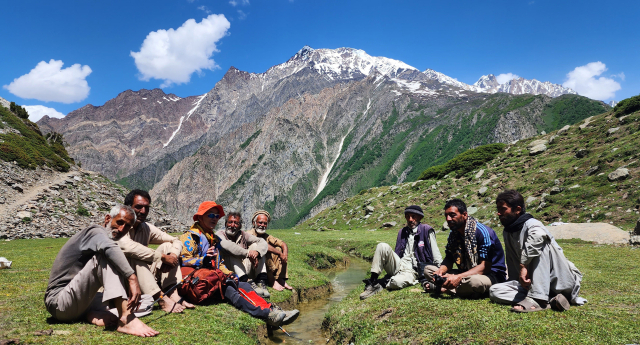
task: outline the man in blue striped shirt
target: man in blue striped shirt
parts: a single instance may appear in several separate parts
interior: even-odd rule
[[[504,253],[501,243],[494,230],[479,222],[474,218],[468,215],[466,205],[461,199],[452,199],[447,202],[444,208],[446,221],[451,230],[445,250],[445,257],[440,267],[432,266],[426,266],[424,272],[426,280],[423,284],[425,291],[434,293],[447,292],[463,298],[480,298],[487,297],[491,285],[506,281],[506,270]],[[438,292],[434,278],[435,274],[445,279]],[[455,262],[457,269],[452,269]]]

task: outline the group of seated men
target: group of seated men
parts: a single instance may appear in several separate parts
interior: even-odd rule
[[[299,316],[299,310],[285,310],[263,299],[270,297],[267,284],[277,290],[292,289],[287,283],[288,248],[284,242],[265,233],[271,219],[268,211],[256,211],[252,218],[253,228],[248,232],[242,231],[242,218],[240,213],[230,211],[225,217],[225,229],[214,233],[218,220],[225,216],[224,208],[212,201],[202,202],[193,218],[194,224],[179,239],[169,235],[146,221],[152,200],[148,192],[134,189],[125,197],[124,205],[115,205],[105,217],[103,226],[92,225],[76,233],[62,248],[54,261],[45,295],[45,306],[53,318],[65,323],[84,317],[95,325],[114,328],[119,332],[144,337],[154,336],[159,333],[145,324],[137,317],[150,313],[155,300],[165,312],[177,313],[196,307],[181,297],[175,287],[184,282],[180,267],[207,268],[219,269],[228,279],[220,287],[225,301],[274,327],[289,324]],[[157,249],[148,248],[150,244],[158,244]],[[151,303],[143,304],[144,296]]]
[[[365,290],[359,297],[364,300],[386,289],[394,290],[421,283],[426,293],[446,293],[463,298],[478,298],[489,297],[493,302],[511,305],[514,312],[534,312],[552,308],[559,311],[567,310],[572,305],[583,305],[587,300],[578,296],[583,275],[564,255],[562,249],[542,223],[526,212],[524,200],[521,194],[514,190],[505,190],[496,197],[497,214],[503,226],[504,249],[495,231],[468,214],[466,204],[458,198],[447,201],[444,207],[444,215],[450,230],[443,260],[438,248],[434,228],[420,222],[425,215],[419,206],[413,205],[405,209],[406,226],[399,231],[394,251],[387,243],[378,243],[373,259],[370,278],[365,281]],[[386,276],[379,278],[384,269]]]

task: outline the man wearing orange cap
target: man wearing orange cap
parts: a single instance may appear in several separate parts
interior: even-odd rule
[[[233,282],[229,281],[224,283],[221,288],[227,302],[239,309],[257,318],[265,320],[268,325],[275,326],[287,325],[294,321],[299,314],[298,310],[285,311],[278,307],[263,300],[252,288],[250,284],[238,280],[237,275],[227,268],[219,253],[220,239],[213,231],[221,217],[225,215],[223,207],[212,201],[206,201],[200,204],[197,212],[193,217],[194,223],[188,231],[179,238],[183,242],[182,254],[182,266],[209,268],[218,268],[226,275],[232,274]],[[247,295],[242,296],[239,291],[243,291]]]

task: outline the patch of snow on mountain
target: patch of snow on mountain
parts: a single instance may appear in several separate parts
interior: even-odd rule
[[[437,93],[436,92],[427,88],[427,89],[423,88],[423,86],[420,82],[416,81],[407,81],[399,79],[393,78],[392,80],[397,83],[400,87],[402,87],[415,94],[431,95],[435,95]]]
[[[456,87],[467,90],[473,90],[473,87],[465,83],[461,82],[454,78],[452,78],[442,73],[429,69],[428,69],[422,72],[427,78],[438,81],[438,82]]]

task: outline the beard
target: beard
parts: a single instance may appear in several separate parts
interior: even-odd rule
[[[519,218],[520,214],[515,213],[511,213],[508,215],[504,215],[501,217],[499,219],[502,225],[505,226],[505,227],[510,225]]]
[[[447,222],[448,225],[451,230],[455,230],[456,231],[458,230],[466,224],[466,221],[456,222],[452,221],[451,223]]]
[[[225,230],[226,235],[229,237],[235,238],[238,234],[240,230],[239,229],[227,228]]]
[[[266,227],[258,226],[256,227],[255,228],[256,232],[260,235],[262,235],[266,233]]]

